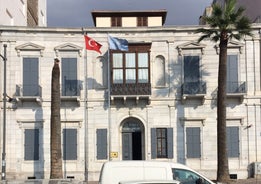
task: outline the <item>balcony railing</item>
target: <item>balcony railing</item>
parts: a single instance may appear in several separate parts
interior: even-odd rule
[[[242,94],[247,92],[246,82],[227,82],[227,93],[232,94],[237,94],[241,93]]]
[[[16,85],[16,96],[19,97],[41,97],[42,95],[42,87],[38,85]]]
[[[78,80],[66,80],[62,85],[62,96],[80,96],[81,85],[79,84]]]
[[[139,95],[147,96],[151,95],[151,84],[149,83],[137,83],[139,84],[134,83],[134,84],[129,83],[127,84],[111,84],[111,95],[117,95],[121,96],[134,95],[140,96]]]
[[[185,95],[191,95],[206,94],[206,82],[200,81],[196,82],[184,82],[182,86],[182,94]]]

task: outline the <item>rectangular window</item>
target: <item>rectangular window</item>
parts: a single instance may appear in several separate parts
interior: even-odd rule
[[[233,126],[231,127],[227,127],[227,143],[228,153],[228,157],[239,157],[239,131],[239,127]]]
[[[111,95],[151,95],[150,72],[150,55],[151,43],[131,43],[128,47],[128,51],[111,50],[110,55],[110,67]]]
[[[77,129],[63,129],[63,159],[66,160],[77,160]]]
[[[149,77],[148,78],[149,71],[148,58],[148,54],[146,53],[138,53],[138,83],[148,83]]]
[[[79,96],[79,90],[77,76],[77,58],[62,58],[61,67],[62,65],[62,96]]]
[[[39,160],[39,129],[25,129],[24,132],[24,160],[28,161],[33,160]]]
[[[137,26],[148,26],[148,17],[138,17],[137,20]]]
[[[112,62],[113,66],[113,83],[123,83],[123,54],[121,53],[114,53],[112,56],[113,64]]]
[[[200,70],[199,66],[200,58],[199,56],[184,56],[184,61],[183,65],[184,73],[184,82],[182,88],[183,95],[184,94],[197,94],[204,93],[205,89],[205,88],[201,82],[200,79]]]
[[[114,27],[121,27],[122,25],[122,18],[120,17],[111,17],[111,26]]]
[[[227,58],[227,81],[230,82],[238,82],[238,56],[236,55],[228,55]]]
[[[152,158],[173,158],[173,129],[171,128],[152,128],[151,131],[151,150]]]
[[[228,55],[227,58],[227,92],[230,93],[237,92],[239,86],[238,75],[238,56],[236,55]]]
[[[156,128],[157,142],[157,158],[166,158],[167,156],[167,129],[165,128],[158,128],[157,130]]]
[[[132,51],[125,53],[112,53],[112,80],[113,84],[131,84],[144,83],[148,83],[150,82],[149,75],[149,53],[147,52],[130,52]]]
[[[200,128],[198,127],[187,127],[186,130],[186,138],[187,154],[187,158],[200,158],[201,156],[201,149],[200,132]]]
[[[199,82],[200,77],[199,64],[200,59],[199,56],[184,56],[184,82]]]
[[[22,92],[23,96],[40,96],[39,85],[39,62],[38,58],[23,58],[23,87]]]
[[[103,159],[107,159],[107,129],[97,129],[96,135],[97,137],[97,143],[96,147],[97,151],[97,158],[98,160]]]
[[[136,83],[136,62],[135,53],[126,53],[126,83]]]

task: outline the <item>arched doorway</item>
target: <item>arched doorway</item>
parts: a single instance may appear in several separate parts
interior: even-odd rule
[[[144,158],[144,127],[141,121],[135,118],[128,118],[124,120],[122,124],[122,160],[143,160]]]

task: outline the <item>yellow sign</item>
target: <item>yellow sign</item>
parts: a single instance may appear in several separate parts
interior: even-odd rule
[[[111,158],[118,158],[118,152],[111,152],[110,155]]]

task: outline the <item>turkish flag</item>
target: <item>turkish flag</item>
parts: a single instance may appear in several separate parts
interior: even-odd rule
[[[87,50],[93,50],[99,52],[101,55],[100,47],[101,49],[102,45],[86,35],[84,35],[85,41],[85,45]]]

